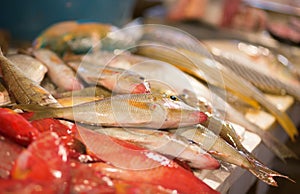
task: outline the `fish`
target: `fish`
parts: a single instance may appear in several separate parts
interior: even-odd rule
[[[138,127],[162,129],[165,128],[175,128],[181,126],[186,126],[198,123],[202,123],[206,121],[207,117],[206,114],[198,110],[187,105],[181,101],[175,96],[144,94],[128,94],[124,95],[117,95],[97,101],[86,103],[71,107],[55,108],[45,107],[34,105],[17,105],[14,107],[29,111],[35,112],[31,119],[34,120],[44,118],[61,118],[74,121],[80,123],[99,126]]]
[[[25,75],[37,83],[40,84],[44,77],[47,71],[48,71],[46,67],[41,62],[30,56],[22,54],[14,54],[12,55],[8,55],[7,58],[18,67],[20,68],[22,72],[24,72]]]
[[[93,131],[123,140],[131,142],[136,144],[149,150],[152,150],[156,152],[169,157],[170,158],[176,158],[187,163],[193,168],[204,169],[216,169],[220,167],[219,161],[217,161],[197,145],[193,143],[182,137],[180,137],[175,134],[168,133],[167,131],[149,130],[142,129],[138,128],[103,128],[97,129],[96,127]]]
[[[33,42],[33,48],[37,49],[40,48],[48,48],[60,54],[64,53],[64,52],[69,50],[73,51],[80,52],[88,50],[96,44],[111,31],[117,28],[107,24],[103,24],[94,22],[85,22],[80,20],[78,21],[65,21],[57,23],[49,27],[40,34]]]
[[[63,62],[53,51],[46,49],[36,49],[38,50],[33,50],[31,51],[33,56],[44,64],[48,69],[47,75],[48,75],[54,84],[63,89],[69,91],[75,90],[79,90],[83,88],[83,85],[81,84],[74,71]]]
[[[233,53],[225,51],[225,52],[215,48],[213,48],[212,51],[214,58],[218,61],[223,65],[229,68],[234,72],[250,82],[255,86],[261,90],[268,93],[280,95],[288,94],[294,96],[298,101],[300,98],[300,82],[297,77],[293,77],[292,74],[282,76],[278,75],[284,73],[277,73],[271,74],[272,69],[270,68],[268,74],[266,69],[264,71],[264,64],[258,62],[256,63],[246,58],[241,56],[237,56]],[[273,72],[280,72],[282,68],[278,68]]]
[[[78,54],[83,54],[87,53],[91,51],[104,50],[114,51],[116,49],[124,49],[132,47],[139,40],[142,35],[142,31],[138,30],[135,28],[128,26],[124,26],[124,28],[119,28],[115,26],[101,23],[93,21],[78,20],[76,21],[63,21],[55,24],[49,27],[40,34],[33,42],[33,48],[48,48],[54,51],[58,54],[62,56],[65,52],[72,52]]]
[[[116,93],[144,93],[150,93],[150,87],[148,83],[145,78],[138,74],[134,72],[118,68],[111,67],[107,66],[102,66],[96,65],[82,61],[77,61],[75,62],[68,62],[68,65],[72,67],[83,80],[89,84],[97,84],[106,88]]]
[[[166,189],[175,190],[179,193],[219,193],[212,189],[202,181],[195,176],[191,171],[185,169],[172,160],[153,151],[142,148],[134,144],[101,134],[85,128],[78,126],[79,133],[88,149],[99,157],[104,161],[109,161],[109,163],[98,162],[90,165],[96,170],[113,179],[118,179],[127,181],[131,181],[134,179],[136,183],[145,183],[155,185],[159,185]]]
[[[7,108],[0,108],[0,133],[6,137],[7,137],[22,145],[28,145],[40,135],[39,131],[20,115],[12,110]]]
[[[290,118],[286,113],[281,111],[274,105],[267,100],[262,92],[260,91],[250,83],[245,80],[220,64],[217,64],[209,59],[204,59],[199,55],[193,52],[185,50],[161,46],[161,43],[152,44],[146,44],[139,46],[136,53],[140,54],[144,56],[150,57],[164,61],[168,62],[173,65],[185,72],[194,76],[199,79],[203,79],[211,84],[220,88],[225,88],[242,99],[255,107],[260,107],[260,105],[267,109],[271,113],[272,113],[289,136],[293,142],[298,134],[298,131],[294,124]],[[202,78],[204,74],[206,79]],[[199,69],[196,65],[195,64],[199,65]],[[219,80],[221,76],[222,80]],[[222,75],[219,73],[222,72]]]
[[[198,125],[194,127],[184,128],[176,132],[176,134],[180,135],[192,140],[197,143],[214,156],[218,158],[231,164],[233,164],[243,168],[247,170],[264,182],[270,185],[274,186],[278,186],[276,181],[272,177],[281,177],[289,180],[293,182],[293,180],[286,176],[272,170],[267,167],[259,161],[252,156],[240,152],[230,145],[224,140],[202,125]]]
[[[43,106],[54,106],[58,107],[60,106],[56,100],[49,92],[27,77],[22,71],[3,55],[3,54],[0,50],[0,64],[3,74],[3,80],[4,80],[9,93],[13,95],[17,102],[21,103],[22,104],[37,104]]]
[[[10,104],[11,102],[10,96],[9,96],[8,92],[2,83],[0,81],[0,106],[4,106]]]
[[[247,130],[259,135],[265,145],[282,160],[284,161],[285,158],[298,158],[298,156],[284,144],[282,143],[275,137],[269,132],[262,129],[253,123],[248,120],[245,116],[236,109],[229,104],[216,94],[210,95],[215,92],[209,89],[192,77],[189,77],[193,83],[191,84],[195,87],[193,91],[187,90],[183,90],[179,97],[187,104],[193,107],[200,107],[200,109],[208,115],[216,117],[211,119],[217,119],[216,127],[225,126],[224,130],[227,132],[223,132],[225,137],[230,137],[230,140],[237,142],[240,140],[235,133],[231,126],[228,125],[227,121],[234,123],[246,128]],[[216,102],[220,103],[223,106],[211,106]],[[237,145],[241,147],[239,143],[228,142],[232,145]],[[214,101],[212,101],[212,96],[214,96]],[[237,148],[240,150],[245,150],[242,148]]]

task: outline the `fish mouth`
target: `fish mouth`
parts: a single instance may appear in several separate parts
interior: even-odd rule
[[[131,93],[134,94],[139,94],[150,93],[150,86],[148,82],[143,82],[145,83],[136,84],[133,89]]]

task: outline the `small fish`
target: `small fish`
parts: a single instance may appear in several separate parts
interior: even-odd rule
[[[76,62],[68,62],[68,65],[71,66],[84,81],[90,84],[97,84],[102,86],[116,93],[150,93],[150,88],[148,82],[142,76],[137,73],[123,69],[106,66],[102,66],[96,65],[82,61],[78,61]]]
[[[275,75],[270,75],[270,73],[266,73],[262,71],[257,68],[253,68],[253,66],[257,66],[261,67],[262,65],[251,61],[243,58],[239,56],[236,56],[231,53],[224,52],[219,50],[217,52],[216,48],[213,53],[214,54],[214,58],[222,64],[230,69],[234,72],[250,82],[255,86],[261,90],[265,92],[279,95],[288,94],[294,96],[298,100],[300,100],[300,81],[298,81],[298,78],[286,80],[280,78],[279,76],[275,78]],[[269,71],[271,72],[271,68]]]
[[[48,68],[48,72],[47,73],[54,84],[56,84],[58,87],[68,91],[74,90],[78,90],[83,88],[83,86],[77,78],[75,72],[62,61],[55,53],[50,50],[46,49],[39,49],[35,50],[32,50],[32,54]]]
[[[44,77],[47,71],[47,68],[39,61],[30,56],[22,54],[13,54],[6,57],[19,68],[20,68],[23,73],[28,77],[39,84],[40,84]]]
[[[28,145],[40,135],[39,131],[33,126],[25,119],[23,117],[12,110],[7,108],[0,108],[0,132],[5,136],[11,139],[20,144],[24,145]]]
[[[104,37],[110,32],[116,28],[110,25],[103,24],[94,22],[68,21],[64,21],[55,24],[49,27],[45,30],[34,40],[33,45],[34,48],[48,48],[60,54],[64,53],[65,51],[82,52],[86,52],[100,41]]]
[[[268,168],[263,164],[253,157],[244,153],[240,152],[230,145],[224,140],[203,126],[199,125],[195,127],[188,128],[184,128],[179,132],[177,133],[197,143],[214,156],[222,160],[246,169],[258,178],[268,184],[273,186],[277,186],[277,182],[272,177],[282,177],[294,182],[294,181],[290,179],[286,176],[272,170]]]
[[[175,128],[181,126],[187,126],[205,122],[207,118],[206,114],[187,105],[181,101],[178,97],[171,95],[133,94],[129,94],[125,95],[117,95],[110,98],[106,98],[102,100],[86,103],[71,107],[57,108],[44,107],[35,105],[17,105],[16,107],[29,111],[35,112],[32,120],[44,118],[62,118],[75,121],[81,123],[93,125],[110,126],[136,127],[161,128]]]
[[[60,106],[53,96],[46,90],[40,86],[35,82],[28,78],[22,71],[3,55],[1,51],[0,52],[0,64],[3,74],[3,78],[10,94],[12,94],[16,100],[18,102],[22,104],[37,104],[42,106],[46,105],[51,106]]]
[[[187,162],[191,167],[201,169],[214,169],[219,168],[220,164],[213,158],[207,153],[197,145],[193,143],[182,137],[180,137],[175,134],[171,134],[165,131],[150,130],[131,128],[123,129],[125,128],[103,128],[99,129],[92,129],[96,132],[108,135],[116,138],[134,143],[138,145],[147,149],[152,150],[161,154],[169,157],[173,157],[183,161]]]

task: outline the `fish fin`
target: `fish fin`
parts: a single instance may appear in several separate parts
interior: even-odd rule
[[[17,108],[30,112],[34,112],[33,116],[29,119],[32,120],[37,120],[47,118],[52,118],[56,117],[56,111],[55,111],[57,108],[50,107],[37,105],[38,104],[21,104],[13,107],[13,108]]]
[[[295,183],[295,181],[288,177],[268,168],[266,166],[259,162],[255,159],[250,156],[246,156],[248,160],[253,166],[253,168],[249,168],[249,171],[258,178],[264,182],[270,185],[274,186],[278,186],[277,182],[274,179],[274,177],[281,177],[286,179],[294,183]]]

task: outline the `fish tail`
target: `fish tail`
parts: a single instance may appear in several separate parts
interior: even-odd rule
[[[286,179],[294,183],[296,182],[287,176],[279,173],[266,167],[266,166],[250,156],[246,156],[248,160],[253,166],[252,168],[249,168],[249,171],[258,178],[264,182],[270,185],[274,186],[278,186],[277,182],[274,179],[274,177],[281,177]]]
[[[18,108],[29,112],[34,112],[33,116],[29,119],[32,120],[37,120],[47,118],[56,118],[57,116],[56,112],[57,108],[50,107],[37,105],[38,104],[20,104],[22,105],[18,105],[14,106],[14,108]]]

